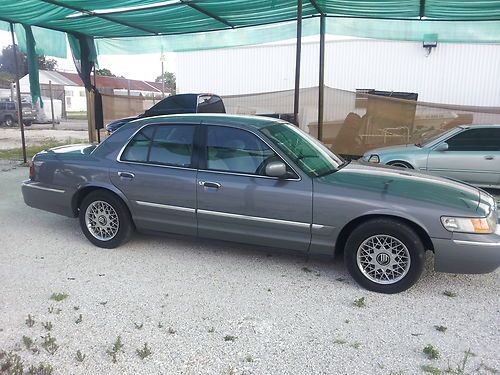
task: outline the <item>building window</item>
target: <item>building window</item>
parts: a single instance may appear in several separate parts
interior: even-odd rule
[[[73,95],[73,91],[65,90],[65,96],[70,97],[74,96]]]
[[[80,93],[80,97],[85,97],[85,90],[82,90],[78,93]]]
[[[71,97],[66,97],[66,105],[69,107],[71,107]]]

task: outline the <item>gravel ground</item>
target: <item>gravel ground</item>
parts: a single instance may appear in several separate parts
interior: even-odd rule
[[[26,364],[50,363],[57,374],[420,374],[424,365],[442,369],[457,368],[469,348],[473,354],[467,359],[464,373],[492,374],[500,370],[499,298],[500,272],[484,275],[462,275],[436,274],[432,270],[429,256],[427,270],[417,286],[400,295],[381,295],[366,291],[357,286],[346,272],[341,260],[326,262],[235,244],[183,238],[136,235],[129,243],[118,249],[106,250],[93,247],[84,237],[75,220],[28,208],[22,201],[19,184],[27,175],[27,169],[5,163],[0,166],[0,224],[1,229],[0,272],[2,283],[0,298],[0,350],[16,350]],[[40,346],[47,331],[40,323],[50,321],[53,326],[50,332],[60,346],[53,356],[47,353]],[[106,352],[120,335],[124,346],[116,364]],[[441,353],[438,360],[427,359],[421,349],[430,343]],[[31,337],[41,353],[35,354],[25,349],[22,340],[23,335]],[[136,352],[146,341],[153,353],[142,361]],[[49,299],[53,293],[65,293],[69,296],[60,303]],[[357,307],[352,302],[364,296],[366,307]],[[35,320],[34,327],[28,327],[25,322],[29,313]],[[78,349],[86,356],[82,363],[74,359]],[[444,333],[435,329],[436,324],[448,327]]]

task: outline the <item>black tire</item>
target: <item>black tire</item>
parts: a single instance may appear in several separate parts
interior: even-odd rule
[[[5,116],[4,121],[4,122],[7,127],[11,127],[14,126],[14,118],[12,116],[9,115]]]
[[[25,123],[24,121],[24,126],[29,127],[33,124],[32,123],[31,121],[26,121]]]
[[[404,161],[394,160],[396,161],[391,161],[387,163],[387,165],[399,168],[406,169],[414,169],[414,167],[410,164]]]
[[[115,248],[127,242],[133,232],[134,228],[130,213],[123,201],[111,192],[104,190],[97,190],[88,194],[83,200],[80,206],[79,220],[82,231],[89,241],[95,245],[102,248]],[[118,222],[116,231],[109,227],[109,231],[114,231],[113,236],[110,235],[108,239],[98,239],[93,233],[87,226],[86,219],[87,209],[93,204],[97,204],[97,202],[103,202],[106,204],[100,203],[101,207],[103,206],[109,209],[110,205],[114,211],[110,210],[111,214],[107,216],[104,212],[101,216],[105,216],[104,223],[111,222],[110,217],[114,218],[112,220],[116,225],[115,216]],[[96,223],[101,228],[100,223],[97,223],[100,217],[97,217]],[[106,221],[106,216],[109,219]]]
[[[346,242],[344,256],[346,266],[350,274],[360,285],[369,290],[376,292],[388,294],[398,293],[408,289],[416,283],[422,274],[425,264],[425,248],[419,236],[410,226],[399,220],[386,218],[379,218],[366,221],[353,230]],[[387,240],[394,244],[403,244],[397,246],[395,251],[401,251],[401,254],[409,254],[409,264],[400,258],[394,257],[394,251],[384,250],[376,257],[360,257],[360,265],[358,265],[358,252],[363,255],[362,244],[365,250],[372,244],[380,239]],[[400,271],[387,263],[386,254],[390,254],[389,263],[399,259],[401,267],[405,270],[398,277],[394,277],[393,270]],[[381,272],[388,277],[392,276],[393,280],[373,281],[378,277],[368,271],[375,272],[376,267],[384,267],[388,268]],[[364,268],[361,262],[368,259],[377,263],[372,266],[368,264]]]

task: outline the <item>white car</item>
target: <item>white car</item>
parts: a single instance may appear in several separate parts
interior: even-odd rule
[[[473,126],[460,126],[426,139],[424,138],[420,143],[388,147],[371,150],[364,154],[363,160],[373,163],[378,163],[403,168],[414,169],[467,182],[480,187],[500,189],[500,125],[475,125]]]

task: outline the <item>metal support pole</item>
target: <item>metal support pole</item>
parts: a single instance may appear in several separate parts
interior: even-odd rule
[[[54,109],[53,97],[52,84],[51,80],[49,80],[49,81],[49,90],[51,107],[52,125],[52,129],[55,129]]]
[[[165,58],[163,54],[163,52],[160,58],[161,64],[161,74],[162,92],[162,99],[165,98],[165,84],[164,67],[164,62]]]
[[[296,125],[299,125],[298,119],[299,109],[300,83],[300,75],[301,53],[302,29],[302,0],[297,0],[297,25],[296,54],[295,77],[294,103],[294,120]]]
[[[318,104],[318,140],[322,141],[323,135],[324,106],[324,84],[325,62],[325,30],[326,18],[323,14],[320,18],[320,38],[319,65],[319,81]]]
[[[94,78],[94,84],[95,90],[97,90],[96,77],[96,70],[95,63],[93,68]],[[97,142],[99,143],[101,142],[101,138],[100,133],[101,129],[96,129],[97,135]],[[94,116],[96,116],[96,109],[94,105]],[[130,80],[129,82],[129,87],[130,85]],[[95,121],[94,126],[96,126],[95,123],[96,123]],[[95,97],[94,95],[94,99],[95,101]]]
[[[24,163],[27,163],[26,147],[24,129],[24,125],[22,119],[22,112],[21,97],[19,79],[19,72],[17,54],[17,47],[15,42],[14,33],[13,23],[10,23],[10,26],[12,41],[14,57],[16,80],[17,104],[18,121],[21,131],[22,150]]]

